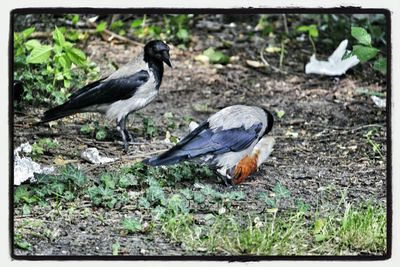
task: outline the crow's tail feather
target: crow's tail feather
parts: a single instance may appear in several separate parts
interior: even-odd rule
[[[66,108],[65,104],[58,106],[51,109],[45,112],[42,118],[40,123],[43,123],[59,119],[67,116],[72,115],[78,112],[78,111]]]
[[[152,158],[150,158],[143,160],[143,164],[144,163],[148,165],[153,166],[170,165],[178,163],[184,160],[188,159],[187,155],[177,154],[173,153],[172,155],[167,155],[163,154]]]

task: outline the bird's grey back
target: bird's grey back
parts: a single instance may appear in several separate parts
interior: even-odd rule
[[[214,129],[222,127],[222,129],[238,128],[243,127],[247,129],[253,126],[253,125],[261,122],[263,126],[261,133],[264,132],[267,125],[267,118],[264,110],[258,107],[254,106],[237,105],[233,105],[225,108],[221,110],[213,115],[208,119],[210,126],[210,128]]]
[[[142,52],[139,54],[132,60],[121,67],[116,71],[109,76],[105,81],[129,76],[141,70],[148,70],[148,65],[144,60],[144,53]]]

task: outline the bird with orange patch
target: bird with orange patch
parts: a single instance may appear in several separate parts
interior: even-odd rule
[[[271,113],[265,109],[257,106],[235,105],[224,108],[211,116],[200,124],[195,126],[193,130],[172,148],[158,156],[144,160],[144,163],[152,166],[169,165],[175,164],[184,161],[193,161],[203,163],[209,165],[222,180],[228,185],[235,185],[241,183],[265,161],[271,153],[274,142],[274,138],[266,136],[272,129],[274,119]]]

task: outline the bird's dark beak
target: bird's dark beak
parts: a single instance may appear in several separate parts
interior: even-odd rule
[[[170,67],[172,68],[172,65],[170,60],[170,56],[168,51],[162,51],[161,53],[161,57],[164,62]]]

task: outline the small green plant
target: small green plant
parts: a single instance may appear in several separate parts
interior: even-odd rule
[[[376,134],[377,130],[378,129],[373,129],[369,131],[363,136],[365,137],[367,142],[371,147],[372,151],[374,154],[379,156],[381,160],[384,160],[384,157],[382,152],[381,151],[381,145],[374,140],[373,137]]]
[[[119,188],[125,188],[137,185],[137,180],[133,175],[121,172],[122,173],[105,173],[101,174],[98,184],[91,186],[85,191],[94,205],[107,207],[111,209],[113,208],[120,207],[125,204],[129,202],[129,197],[126,191]]]
[[[45,151],[50,151],[58,147],[58,142],[49,138],[44,138],[40,139],[36,142],[32,144],[32,155],[34,158],[38,158],[39,157],[45,153]]]
[[[89,123],[82,125],[81,129],[80,127],[80,132],[84,134],[97,138],[95,139],[101,141],[106,139],[108,136],[109,126],[101,127],[98,122],[93,122],[95,123]]]
[[[267,19],[268,19],[267,15],[261,14],[263,15],[260,15],[257,25],[255,26],[255,30],[258,31],[260,31],[263,36],[267,36],[271,33],[273,32],[273,28],[272,23],[269,23]]]
[[[213,49],[215,48],[210,47],[202,53],[204,54],[202,55],[206,56],[211,64],[225,64],[229,63],[230,59],[229,57],[220,51]]]
[[[105,21],[101,21],[103,22],[98,23],[96,27],[96,32],[100,33],[104,32],[107,28],[107,23]]]
[[[23,238],[21,234],[16,233],[14,236],[14,246],[20,249],[24,250],[28,250],[30,249],[32,245],[25,239]]]
[[[154,21],[154,19],[149,19],[146,14],[141,18],[136,19],[131,23],[130,27],[133,31],[133,35],[144,41],[151,39],[161,39],[184,45],[190,41],[190,29],[189,25],[190,19],[194,15],[179,14],[181,15],[163,15],[161,22]],[[161,27],[160,23],[163,25]]]
[[[59,170],[59,174],[55,175],[39,174],[35,174],[36,183],[31,185],[21,185],[16,188],[14,192],[14,203],[19,204],[30,204],[40,202],[44,203],[48,197],[58,200],[72,201],[82,193],[80,189],[86,185],[87,179],[85,174],[70,164]]]
[[[112,31],[116,32],[120,35],[122,36],[126,35],[126,30],[125,32],[124,26],[125,26],[123,21],[121,20],[117,20],[113,22],[110,27]]]
[[[352,54],[357,56],[361,63],[363,63],[375,59],[373,64],[373,68],[383,74],[386,74],[387,68],[387,59],[383,56],[379,56],[376,60],[376,57],[380,51],[379,49],[372,46],[372,39],[370,34],[364,28],[360,27],[351,27],[351,35],[357,40],[357,44],[353,46]]]
[[[123,228],[129,233],[136,233],[141,231],[142,230],[142,226],[139,220],[133,217],[129,218],[125,218],[122,222]]]
[[[52,33],[52,37],[53,43],[43,43],[36,39],[29,39],[35,29],[29,28],[19,33],[14,33],[14,79],[23,81],[25,85],[25,89],[23,99],[27,101],[46,102],[53,102],[60,104],[66,100],[70,89],[81,85],[77,80],[82,80],[83,75],[96,79],[99,71],[95,64],[89,61],[83,51],[77,48],[74,43],[67,41],[65,35],[66,29],[56,27]]]
[[[120,249],[120,245],[118,241],[112,244],[112,254],[113,256],[117,256],[119,253]]]
[[[143,125],[144,133],[147,138],[152,138],[156,136],[157,134],[157,130],[156,125],[153,119],[149,117],[143,117],[142,121]]]
[[[189,15],[182,14],[178,15],[168,15],[170,16],[164,15],[165,30],[166,28],[165,34],[172,39],[176,39],[180,42],[182,43],[186,43],[189,41],[190,35],[189,30],[188,23],[192,15]]]
[[[312,45],[314,54],[316,53],[316,49],[314,39],[318,38],[319,34],[319,32],[317,26],[314,24],[310,24],[312,25],[303,25],[297,28],[298,33],[299,32],[303,32],[307,33],[307,35]]]
[[[279,202],[283,199],[290,197],[290,191],[279,182],[278,181],[272,190],[274,192],[268,196],[268,194],[264,192],[259,195],[258,197],[264,201],[266,205],[267,211],[271,212],[275,212],[278,211],[279,206]]]

